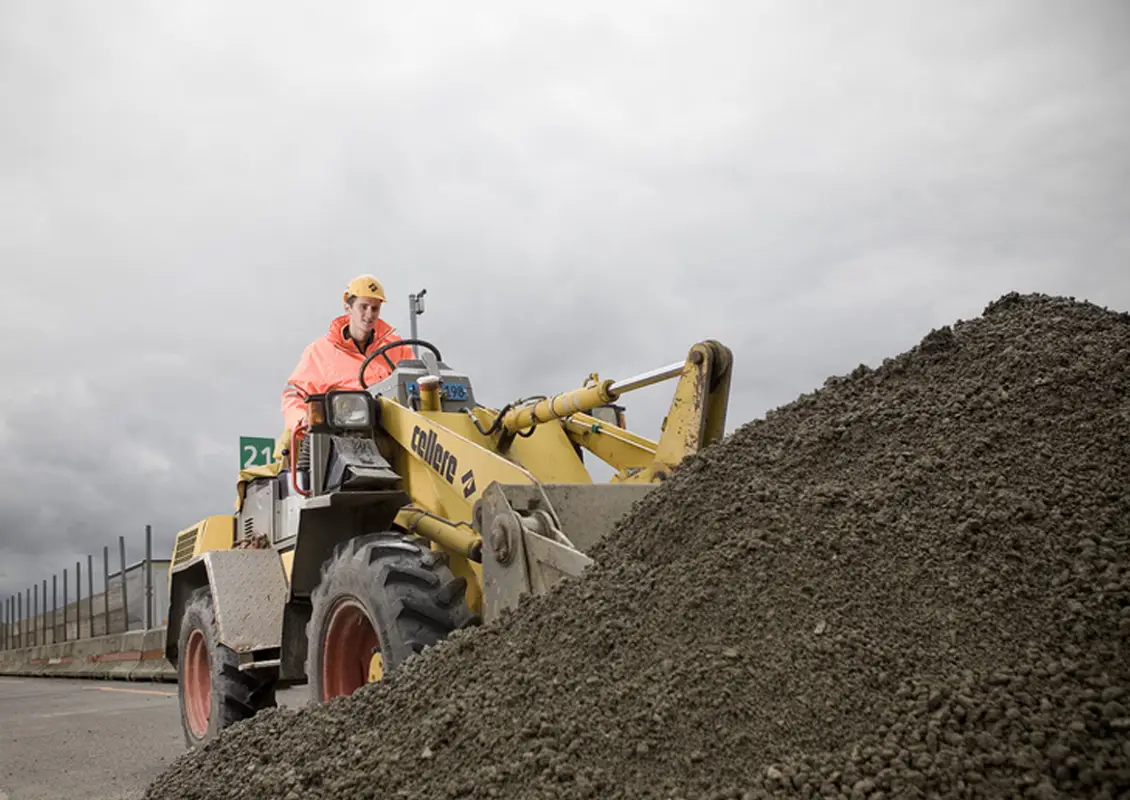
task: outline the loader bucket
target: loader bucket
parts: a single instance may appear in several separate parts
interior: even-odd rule
[[[486,623],[497,617],[503,609],[516,606],[524,595],[543,594],[564,578],[579,576],[592,561],[587,553],[629,513],[636,501],[656,484],[543,484],[505,485],[494,483],[485,490],[475,510],[475,526],[482,536],[483,616]]]

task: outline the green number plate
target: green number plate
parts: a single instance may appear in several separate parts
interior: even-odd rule
[[[272,463],[275,444],[275,440],[271,438],[253,437],[246,437],[240,436],[240,459],[241,469],[246,469],[257,466],[264,466]]]

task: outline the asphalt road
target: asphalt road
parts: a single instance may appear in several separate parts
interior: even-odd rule
[[[58,800],[68,798],[88,800],[134,800],[142,797],[146,786],[185,750],[174,683],[157,683],[0,677],[0,800]],[[296,705],[304,701],[303,687],[279,692],[279,705]]]

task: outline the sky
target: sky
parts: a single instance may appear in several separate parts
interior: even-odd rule
[[[390,295],[383,317],[408,335],[408,294],[428,290],[419,332],[472,379],[478,399],[488,405],[575,388],[591,373],[619,379],[682,359],[694,342],[715,337],[735,352],[728,431],[863,363],[873,366],[915,345],[932,328],[976,315],[1006,291],[1059,293],[1130,311],[1130,5],[1123,2],[693,2],[267,3],[2,0],[0,24],[0,599],[94,556],[98,575],[102,548],[126,536],[130,562],[142,557],[145,525],[152,525],[155,555],[168,557],[175,533],[205,516],[232,512],[241,435],[276,436],[282,428],[279,395],[304,346],[324,333],[352,276],[376,273]],[[631,428],[655,439],[674,383],[626,396]]]

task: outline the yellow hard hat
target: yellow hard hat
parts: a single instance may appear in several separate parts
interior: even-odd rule
[[[347,302],[351,296],[357,296],[374,298],[384,302],[386,298],[381,284],[373,275],[362,275],[355,278],[349,283],[342,298]]]

